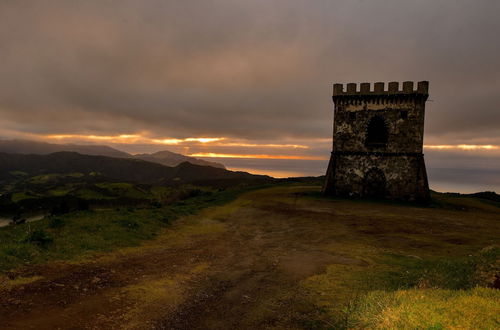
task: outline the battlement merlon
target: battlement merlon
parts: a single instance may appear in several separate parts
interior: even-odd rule
[[[415,90],[413,81],[405,81],[402,85],[402,89],[399,88],[399,82],[389,82],[387,90],[386,91],[384,82],[377,82],[373,84],[373,90],[370,83],[360,83],[359,86],[355,83],[350,83],[346,84],[344,89],[344,84],[333,84],[333,97],[344,96],[380,96],[403,95],[419,95],[427,97],[428,95],[429,81],[419,81]]]

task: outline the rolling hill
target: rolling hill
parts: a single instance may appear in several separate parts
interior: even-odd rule
[[[212,162],[199,159],[172,152],[167,150],[157,152],[150,154],[145,153],[134,155],[116,149],[105,145],[91,145],[69,144],[55,144],[51,143],[27,140],[0,140],[0,152],[4,153],[19,154],[28,154],[45,155],[53,153],[66,151],[69,152],[75,152],[86,155],[103,156],[121,158],[134,158],[169,166],[176,166],[184,162],[188,162],[196,165],[209,166],[225,169],[224,165],[220,163]]]
[[[172,185],[189,183],[196,184],[206,184],[217,183],[218,185],[235,184],[242,182],[252,182],[273,180],[269,176],[255,175],[244,172],[235,172],[208,166],[202,166],[184,162],[174,167],[170,167],[159,164],[138,159],[108,157],[104,156],[85,155],[74,152],[59,152],[46,155],[33,155],[0,153],[0,180],[7,181],[21,174],[28,176],[57,173],[58,174],[81,173],[85,175],[97,175],[113,181],[129,182],[147,184],[159,184]]]
[[[123,152],[105,145],[89,145],[67,144],[55,144],[43,142],[27,140],[0,140],[0,152],[4,153],[21,154],[37,154],[42,155],[65,151],[76,152],[81,154],[125,158],[131,157],[131,155],[125,152]]]
[[[133,156],[134,158],[141,159],[146,161],[153,162],[168,166],[176,166],[184,162],[202,166],[208,166],[225,169],[224,165],[220,163],[207,161],[191,157],[165,150],[150,154],[137,154]]]

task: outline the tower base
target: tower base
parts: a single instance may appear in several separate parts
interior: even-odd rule
[[[372,152],[332,152],[323,189],[325,195],[344,197],[375,198],[382,198],[398,200],[415,201],[426,203],[430,200],[430,195],[423,154],[419,153],[394,153]]]

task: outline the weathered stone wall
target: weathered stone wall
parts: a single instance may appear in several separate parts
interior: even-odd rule
[[[378,168],[384,173],[386,180],[385,196],[380,196],[393,199],[412,200],[425,199],[426,192],[420,188],[426,185],[425,168],[423,164],[423,158],[416,156],[394,156],[372,155],[336,155],[335,159],[334,170],[335,174],[334,179],[334,194],[338,196],[351,197],[364,197],[364,192],[365,176],[368,171],[374,168]]]
[[[372,104],[366,103],[366,109],[361,106],[352,105],[336,107],[335,116],[335,125],[334,146],[335,150],[344,151],[360,151],[407,152],[422,153],[424,112],[420,105],[408,103],[404,104],[386,104],[383,108],[375,109]],[[369,148],[365,147],[365,142],[367,127],[371,118],[377,115],[384,118],[389,132],[388,143],[386,147],[382,148]]]
[[[426,172],[422,154],[425,110],[425,102],[428,96],[428,82],[419,82],[417,90],[413,90],[413,82],[405,82],[400,90],[399,83],[389,83],[389,88],[385,91],[383,83],[375,83],[374,90],[370,90],[370,84],[361,84],[358,91],[356,84],[347,84],[347,91],[340,85],[335,83],[333,99],[335,104],[334,115],[334,139],[332,156],[328,170],[324,189],[325,193],[342,196],[362,197],[368,194],[369,183],[374,184],[370,171],[376,171],[375,180],[384,180],[382,197],[409,200],[427,200],[429,196]],[[368,125],[375,116],[382,118],[387,132],[387,142],[382,144],[366,144]]]

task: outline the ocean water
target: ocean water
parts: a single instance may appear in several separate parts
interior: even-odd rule
[[[500,193],[500,166],[492,163],[483,164],[476,164],[463,162],[453,163],[438,162],[435,157],[427,157],[426,164],[430,189],[441,192],[448,192],[471,193],[485,191],[492,191]],[[228,169],[236,171],[243,171],[255,174],[264,174],[279,178],[306,176],[316,176],[325,175],[328,164],[328,161],[318,160],[286,160],[252,159],[215,159],[225,164]]]

